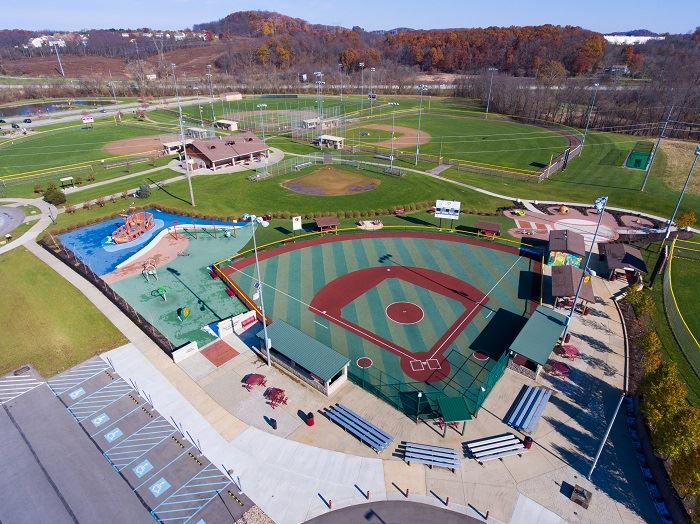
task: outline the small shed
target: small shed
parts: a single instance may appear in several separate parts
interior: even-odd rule
[[[483,235],[487,236],[492,237],[500,236],[501,230],[501,224],[495,222],[479,220],[475,225],[476,230],[478,235]]]
[[[555,299],[555,307],[562,300],[566,301],[574,298],[580,281],[583,274],[583,270],[573,266],[564,265],[566,266],[556,266],[552,267],[551,283],[552,283],[552,295]],[[595,302],[595,298],[591,280],[586,281],[584,278],[579,298],[587,302],[591,303]]]
[[[350,360],[336,351],[281,320],[276,320],[267,327],[268,336],[271,341],[271,356],[279,365],[292,374],[328,396],[332,395],[341,385],[347,381],[347,373]],[[256,335],[260,339],[261,351],[264,346],[264,329]]]
[[[585,241],[583,235],[570,230],[551,230],[549,237],[549,253],[548,264],[554,266],[568,265],[580,268],[582,260],[586,253]]]
[[[337,149],[342,149],[344,146],[344,138],[342,137],[327,134],[323,134],[318,136],[317,140],[318,144],[321,148],[326,147]]]
[[[320,124],[320,118],[316,117],[312,118],[302,120],[301,124],[302,128],[307,129],[316,129]]]
[[[224,129],[228,131],[238,131],[238,122],[233,120],[221,119],[214,122],[214,127],[220,129]]]
[[[566,325],[567,317],[560,313],[543,305],[539,305],[529,319],[511,345],[509,349],[513,356],[514,362],[538,373],[540,368],[546,363],[555,346],[558,342]]]
[[[339,219],[335,216],[323,216],[315,219],[316,226],[319,230],[323,232],[328,231],[336,231],[339,225]]]
[[[640,250],[632,245],[620,243],[598,243],[600,259],[605,261],[608,269],[608,278],[613,279],[617,273],[623,273],[626,271],[631,271],[637,273],[648,273],[648,269],[642,255]]]

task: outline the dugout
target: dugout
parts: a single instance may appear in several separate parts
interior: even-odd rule
[[[566,316],[543,305],[539,305],[529,319],[509,348],[513,362],[535,372],[536,377],[542,366],[546,364],[566,325]]]
[[[482,221],[478,221],[475,225],[476,230],[478,235],[483,235],[489,237],[495,237],[500,236],[501,232],[501,226],[498,222]]]
[[[336,231],[339,225],[339,219],[335,216],[325,216],[323,217],[319,217],[315,219],[316,226],[319,231],[324,232],[332,231]]]
[[[321,148],[326,147],[334,149],[342,149],[344,146],[344,138],[342,137],[327,134],[323,134],[318,136],[316,140],[318,144]]]
[[[350,360],[336,351],[281,320],[276,320],[268,326],[267,333],[271,343],[270,355],[273,360],[284,369],[326,395],[330,396],[347,381],[348,369]],[[260,341],[260,350],[264,352],[264,329],[256,335]]]
[[[553,266],[558,266],[567,265],[580,268],[582,260],[586,253],[585,242],[583,235],[569,230],[551,230],[549,236],[548,248],[549,250],[549,256],[547,264]]]

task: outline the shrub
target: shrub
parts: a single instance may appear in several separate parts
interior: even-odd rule
[[[633,308],[637,317],[640,319],[651,314],[654,310],[655,305],[651,296],[642,289],[638,290],[631,287],[625,298]]]
[[[95,200],[95,204],[100,207],[104,207],[105,203],[105,201],[104,197],[99,197]]]
[[[670,416],[664,418],[656,428],[653,434],[654,447],[656,451],[667,458],[676,459],[689,454],[695,449],[700,447],[700,410],[690,406],[682,406]]]
[[[642,412],[653,430],[658,427],[664,419],[671,416],[682,408],[686,403],[685,399],[687,392],[686,385],[680,377],[675,362],[664,362],[657,369],[645,376],[640,386],[640,391],[643,397]]]
[[[92,182],[96,180],[96,176],[94,172],[89,174],[88,173],[87,180],[90,182]]]
[[[93,206],[91,205],[93,205],[91,201],[87,201],[83,203],[83,209],[88,210]]]
[[[54,184],[54,188],[49,188],[45,191],[43,199],[47,202],[51,204],[56,206],[64,204],[66,201],[66,197],[64,193],[56,188]]]
[[[78,176],[75,179],[75,184],[79,186],[82,185],[83,181],[82,177]]]
[[[116,203],[117,199],[118,198],[114,195],[113,194],[110,198],[110,200],[112,203]]]
[[[41,193],[43,192],[43,188],[42,185],[37,183],[38,184],[35,184],[33,189],[34,193]]]
[[[127,192],[126,190],[122,192],[121,197],[123,199],[127,199],[129,195],[128,194],[128,190]]]
[[[139,198],[144,199],[149,197],[151,193],[150,187],[149,184],[144,182],[139,187],[135,194],[136,197]]]
[[[677,217],[675,221],[676,225],[679,229],[683,229],[694,226],[696,222],[696,215],[694,211],[689,211],[681,214]]]
[[[75,212],[76,210],[75,206],[71,204],[67,204],[69,205],[65,206],[65,211],[66,213],[71,214]]]

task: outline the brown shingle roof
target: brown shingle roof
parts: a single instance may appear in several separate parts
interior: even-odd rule
[[[192,140],[191,147],[195,149],[201,156],[212,162],[217,162],[251,154],[265,151],[267,147],[262,140],[252,133],[247,132],[237,134],[215,139],[196,139]]]
[[[552,297],[574,297],[582,274],[582,270],[571,266],[565,265],[563,266],[553,266],[551,279],[552,281]],[[583,283],[580,294],[580,298],[591,303],[595,301],[591,280]]]
[[[320,228],[333,227],[337,227],[339,224],[339,219],[335,216],[326,216],[322,217],[315,218],[316,225]]]
[[[551,251],[564,252],[584,256],[586,253],[584,238],[581,234],[568,230],[551,230],[549,237],[549,250]]]
[[[481,220],[476,222],[475,228],[481,231],[489,231],[493,232],[500,233],[501,227],[500,223],[495,222],[485,221]]]
[[[648,270],[641,253],[639,249],[629,244],[615,243],[598,243],[600,254],[605,255],[607,264],[609,269],[616,269],[633,268],[646,274]]]

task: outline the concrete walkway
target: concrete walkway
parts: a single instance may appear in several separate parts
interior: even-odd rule
[[[34,242],[38,235],[52,223],[51,217],[57,216],[58,212],[57,208],[47,203],[40,198],[35,199],[17,198],[0,198],[0,202],[13,202],[23,204],[28,204],[37,207],[41,212],[40,218],[36,219],[36,223],[24,234],[5,245],[0,247],[0,254],[7,252],[19,246]]]

